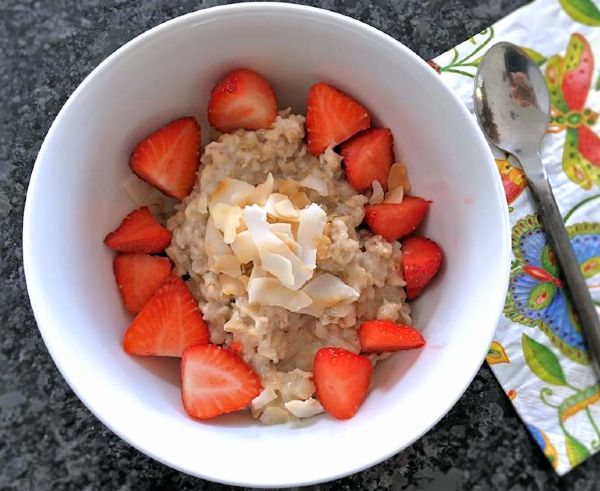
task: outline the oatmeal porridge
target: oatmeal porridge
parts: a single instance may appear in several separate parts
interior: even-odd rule
[[[305,117],[284,110],[269,129],[224,134],[205,147],[197,183],[192,192],[178,207],[177,213],[169,219],[167,227],[174,235],[167,252],[179,275],[189,275],[188,284],[210,329],[210,342],[235,347],[261,378],[264,391],[251,403],[252,413],[266,423],[282,422],[292,417],[304,417],[322,411],[320,404],[313,398],[315,390],[311,377],[312,362],[317,349],[326,346],[342,347],[357,354],[360,350],[356,329],[363,320],[384,319],[410,325],[410,309],[405,300],[404,283],[398,266],[402,252],[398,241],[391,243],[365,229],[359,229],[369,198],[356,192],[343,177],[340,155],[329,149],[318,158],[308,153],[305,141]],[[316,240],[316,265],[309,279],[296,290],[285,290],[298,294],[309,292],[300,299],[279,298],[276,287],[269,291],[267,286],[281,284],[273,274],[266,272],[259,255],[248,254],[238,245],[248,236],[248,213],[258,209],[264,222],[284,244],[297,245],[299,228],[297,215],[308,215],[316,204],[318,211]],[[219,203],[229,207],[225,211],[238,217],[235,240],[225,240],[223,233],[230,233],[226,225],[219,231],[212,216],[222,211]],[[288,215],[276,213],[281,207],[264,212],[267,203],[275,195],[290,207]],[[266,283],[264,296],[251,290],[254,282]],[[244,209],[231,205],[231,193],[239,193],[238,203],[245,204]],[[249,291],[256,294],[256,303],[250,302]],[[379,355],[370,355],[374,363]]]

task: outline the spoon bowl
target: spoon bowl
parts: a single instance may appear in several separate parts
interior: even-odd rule
[[[476,76],[474,96],[476,113],[480,124],[489,140],[500,149],[518,156],[525,152],[537,151],[550,119],[550,100],[543,75],[533,60],[520,48],[510,43],[501,42],[491,47],[482,60]]]

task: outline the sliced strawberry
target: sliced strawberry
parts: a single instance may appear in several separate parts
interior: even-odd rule
[[[307,101],[306,121],[308,148],[313,155],[318,156],[330,146],[338,145],[360,131],[370,127],[370,118],[366,109],[357,102],[337,89],[323,83],[317,83],[310,88]]]
[[[130,166],[134,173],[169,196],[182,200],[190,193],[194,185],[199,164],[201,137],[200,126],[194,117],[186,117],[173,121],[144,138],[135,148],[130,157]]]
[[[437,273],[441,265],[443,257],[443,252],[439,245],[430,239],[420,236],[413,236],[402,241],[402,266],[404,278],[407,284],[407,298],[411,300],[417,297]]]
[[[229,345],[229,349],[234,352],[238,354],[241,354],[243,351],[243,346],[240,342],[236,341],[234,341]]]
[[[240,356],[230,350],[212,344],[191,346],[183,354],[181,365],[182,389],[182,399],[185,411],[192,417],[200,419],[209,419],[222,414],[244,409],[262,391],[260,379],[248,364],[244,362]]]
[[[386,191],[389,171],[394,162],[393,139],[391,131],[386,128],[378,128],[363,131],[341,145],[341,153],[343,157],[348,182],[358,191],[362,191],[371,187],[373,181],[377,180]]]
[[[425,344],[425,340],[419,331],[410,326],[400,325],[388,320],[373,320],[364,322],[360,325],[358,334],[362,352],[390,352],[404,350],[409,350],[423,347]]]
[[[128,327],[124,337],[124,348],[127,353],[138,355],[150,355],[179,357],[187,347],[199,344],[207,344],[209,340],[209,331],[203,320],[197,304],[186,285],[180,278],[173,276],[160,286]]]
[[[315,356],[313,364],[313,380],[315,385],[317,398],[325,410],[337,419],[348,419],[355,415],[366,396],[372,374],[372,365],[368,358],[361,356],[340,348],[327,347],[319,349]]]
[[[154,293],[167,279],[170,275],[172,268],[169,258],[153,256],[142,254],[120,254],[115,257],[113,264],[114,275],[126,309],[131,313],[137,314]]]
[[[388,241],[392,242],[414,231],[424,219],[430,206],[431,202],[419,197],[406,196],[400,204],[379,204],[365,207],[365,219],[370,230],[375,234],[379,234]]]
[[[229,73],[213,88],[208,107],[208,121],[213,127],[222,132],[230,132],[242,128],[248,130],[256,130],[270,127],[277,117],[277,101],[275,93],[268,82],[260,74],[248,69],[239,69]]]
[[[120,252],[131,253],[157,253],[162,251],[170,244],[172,236],[171,232],[162,226],[153,216],[147,207],[144,206],[133,211],[125,217],[119,226],[104,239],[104,243],[109,247]]]

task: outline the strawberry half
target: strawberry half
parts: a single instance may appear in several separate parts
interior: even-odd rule
[[[203,320],[197,304],[186,285],[180,278],[173,276],[160,286],[128,327],[124,337],[124,350],[130,354],[180,357],[186,348],[198,344],[207,344],[209,340],[209,331]]]
[[[116,281],[126,309],[129,313],[137,314],[154,293],[167,279],[170,275],[172,270],[172,266],[169,258],[153,256],[142,254],[118,254],[113,261],[113,269]]]
[[[104,243],[109,247],[120,252],[129,253],[157,253],[162,251],[170,244],[172,236],[171,232],[162,226],[153,216],[147,207],[145,206],[133,211],[125,217],[119,226],[104,239]]]
[[[343,156],[347,181],[358,191],[362,191],[371,187],[373,181],[378,181],[386,191],[389,171],[394,162],[393,139],[391,131],[386,128],[378,128],[363,131],[341,145],[341,155]]]
[[[390,352],[404,350],[409,350],[423,347],[425,344],[425,340],[419,331],[410,326],[400,325],[388,320],[373,320],[364,322],[360,325],[358,334],[362,352]]]
[[[365,207],[365,219],[370,230],[375,234],[379,234],[388,241],[391,242],[411,233],[418,227],[425,217],[429,209],[431,202],[419,197],[406,196],[400,204],[379,204]]]
[[[441,265],[443,257],[443,252],[439,245],[430,239],[420,236],[413,236],[402,241],[402,266],[404,278],[406,282],[407,296],[409,300],[415,299],[431,281],[438,271]]]
[[[143,179],[169,196],[182,200],[191,192],[195,182],[199,161],[201,138],[200,126],[194,117],[185,117],[173,121],[144,138],[135,148],[130,157],[130,166],[133,172]]]
[[[317,83],[310,88],[307,101],[306,121],[308,148],[311,154],[318,156],[329,147],[338,145],[360,131],[370,127],[370,118],[366,109],[356,101],[340,91],[324,83]]]
[[[209,419],[222,414],[244,409],[262,391],[259,378],[249,365],[242,360],[238,355],[230,350],[212,344],[192,346],[183,353],[181,364],[182,390],[182,400],[185,411],[192,417],[200,419]]]
[[[366,396],[372,373],[372,365],[368,358],[361,356],[340,348],[327,347],[319,349],[315,356],[313,364],[313,380],[315,385],[317,398],[325,410],[337,419],[348,419],[355,415]]]
[[[277,117],[277,100],[274,92],[267,80],[257,73],[248,69],[239,69],[229,73],[213,88],[208,106],[208,121],[213,127],[222,132],[230,132],[242,128],[248,130],[256,130],[270,127]]]

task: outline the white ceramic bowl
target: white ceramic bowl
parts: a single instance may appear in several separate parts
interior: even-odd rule
[[[325,10],[291,5],[249,3],[209,9],[174,19],[141,35],[114,53],[87,77],[64,106],[47,135],[35,165],[27,197],[24,221],[24,262],[30,298],[42,336],[58,368],[80,399],[103,423],[136,448],[163,463],[190,474],[225,483],[263,487],[303,485],[336,478],[367,468],[403,449],[432,427],[454,404],[477,372],[487,351],[504,298],[509,268],[509,224],[504,197],[489,148],[469,115],[432,69],[401,43],[365,24]],[[367,105],[379,124],[392,128],[398,157],[408,165],[414,194],[434,200],[424,231],[444,247],[447,260],[442,274],[414,306],[414,323],[422,328],[428,343],[424,350],[400,354],[376,367],[371,392],[355,418],[342,422],[323,415],[296,425],[261,426],[246,414],[228,415],[203,424],[185,416],[180,400],[177,360],[135,358],[124,354],[120,344],[129,318],[123,310],[112,273],[112,252],[103,245],[103,238],[133,206],[120,184],[129,173],[128,157],[133,145],[150,131],[176,117],[194,113],[206,129],[206,107],[211,88],[227,70],[242,66],[252,67],[271,80],[281,104],[303,113],[308,86],[317,81],[328,81]]]

